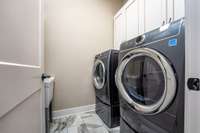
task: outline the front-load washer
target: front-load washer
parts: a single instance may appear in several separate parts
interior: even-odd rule
[[[120,97],[121,127],[121,133],[184,133],[184,106],[185,64],[185,37],[184,18],[175,22],[166,25],[153,31],[144,34],[121,45],[119,56],[119,65],[117,69],[116,76],[116,83],[120,93]]]
[[[94,66],[93,71],[93,81],[96,94],[96,112],[99,116],[109,128],[113,128],[114,127],[119,126],[119,119],[120,115],[119,110],[119,101],[118,90],[115,83],[115,75],[116,69],[118,65],[118,50],[109,50],[104,52],[103,52],[95,56]]]

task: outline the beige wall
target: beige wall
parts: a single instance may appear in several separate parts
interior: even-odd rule
[[[122,4],[122,0],[48,0],[47,10],[46,27],[46,53],[45,57],[46,61],[46,72],[56,75],[56,84],[54,102],[54,110],[58,110],[68,108],[79,106],[87,105],[95,103],[94,90],[92,84],[91,76],[94,56],[98,53],[107,49],[113,48],[113,17]]]

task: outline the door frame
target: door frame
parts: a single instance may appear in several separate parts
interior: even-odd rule
[[[43,74],[45,71],[45,66],[44,62],[45,58],[44,54],[45,49],[44,45],[45,41],[45,20],[47,13],[45,12],[47,7],[47,2],[49,1],[45,0],[38,0],[40,1],[39,10],[40,17],[39,21],[40,25],[40,34],[39,32],[40,40],[41,50],[40,52],[42,61],[41,59],[41,66],[42,68],[41,67]],[[43,82],[41,88],[40,100],[41,116],[41,133],[46,133],[46,129],[45,112],[45,90]]]
[[[199,5],[200,7],[200,2],[195,0],[185,0],[186,4],[185,5],[186,34],[185,36],[186,38],[186,43],[185,54],[186,52],[185,59],[186,57],[185,65],[186,69],[185,70],[185,116],[185,133],[199,133],[200,131],[200,125],[199,127],[200,119],[200,114],[199,116],[200,108],[200,91],[189,90],[187,83],[188,78],[196,78],[200,79],[200,58],[199,60],[200,54],[200,47],[199,42],[200,44],[200,37],[199,39],[200,33],[200,25],[199,27],[200,19],[200,10]]]

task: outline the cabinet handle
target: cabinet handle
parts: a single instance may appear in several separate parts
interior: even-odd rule
[[[162,26],[165,25],[165,21],[163,21],[162,24]]]
[[[172,18],[170,16],[169,21],[170,24],[172,22]]]

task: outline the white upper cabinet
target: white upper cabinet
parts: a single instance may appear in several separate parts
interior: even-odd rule
[[[164,25],[166,21],[165,17],[166,19],[166,1],[164,0],[144,0],[144,20],[145,32],[147,32],[157,28],[163,25],[163,23]]]
[[[138,36],[139,32],[139,5],[138,7],[139,3],[138,1],[140,0],[130,0],[125,6],[124,10],[125,14],[125,28],[126,36],[126,40],[129,40],[137,36]]]
[[[155,29],[160,27],[163,25],[179,19],[185,16],[185,1],[183,0],[128,0],[127,2],[114,17],[114,45],[115,49],[119,49],[121,44],[125,41],[127,41],[140,35],[146,32],[148,32]]]
[[[114,19],[114,47],[115,49],[119,49],[122,42],[123,43],[125,40],[125,35],[124,31],[125,33],[124,28],[125,30],[124,25],[124,14],[121,9],[115,16]]]
[[[173,21],[174,19],[174,0],[167,0],[167,6],[166,4],[167,8],[167,18],[166,22],[169,23]]]
[[[185,15],[185,1],[183,0],[167,0],[167,22],[169,22],[177,20],[184,17]]]
[[[177,20],[181,18],[185,17],[185,0],[174,0],[174,20]]]

